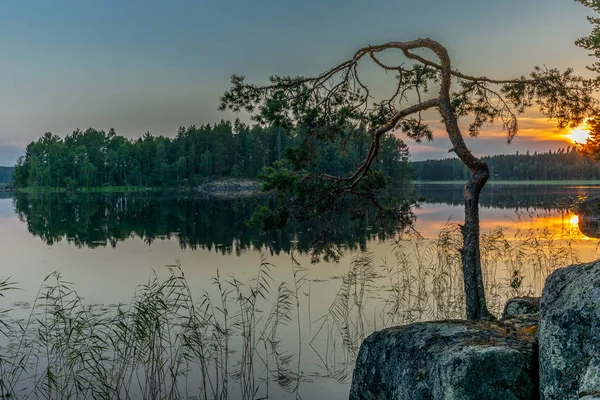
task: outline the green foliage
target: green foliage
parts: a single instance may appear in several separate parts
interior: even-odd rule
[[[390,181],[394,184],[408,181],[411,172],[405,167],[408,156],[408,146],[390,131],[398,127],[411,138],[417,141],[432,138],[431,130],[423,123],[419,113],[408,113],[405,118],[396,119],[398,125],[389,123],[396,113],[397,102],[404,102],[410,91],[414,94],[427,93],[429,85],[438,82],[439,74],[436,68],[416,63],[396,68],[397,93],[391,98],[380,101],[374,100],[367,87],[360,80],[356,64],[362,55],[369,54],[366,50],[353,58],[313,78],[272,76],[268,86],[259,86],[247,83],[243,76],[232,76],[230,89],[221,97],[220,109],[250,112],[254,121],[263,126],[280,126],[289,131],[296,139],[296,145],[284,152],[285,161],[264,172],[265,187],[279,190],[280,194],[278,208],[269,215],[262,209],[260,216],[269,222],[265,225],[276,225],[290,219],[303,220],[316,217],[333,222],[340,202],[353,201],[357,212],[367,204],[375,205],[381,217],[395,215],[399,224],[411,220],[411,214],[400,216],[400,211],[410,211],[401,203],[381,204],[378,196]],[[320,248],[329,248],[326,232],[317,232],[316,237],[323,235]]]
[[[264,168],[263,179],[275,175],[274,171],[284,165],[307,165],[308,156],[295,146],[299,139],[298,135],[279,128],[249,127],[236,121],[234,125],[224,121],[213,126],[181,128],[175,138],[155,137],[148,133],[136,140],[129,140],[111,131],[107,133],[90,129],[84,132],[76,131],[62,139],[58,136],[47,133],[37,141],[29,144],[24,157],[20,158],[14,171],[14,183],[18,188],[37,187],[65,188],[69,190],[93,186],[134,186],[157,187],[192,186],[204,183],[207,179],[234,178],[256,179]],[[312,170],[324,166],[331,172],[348,170],[360,160],[365,147],[363,138],[362,142],[350,143],[343,148],[339,144],[323,143],[315,151],[317,161],[311,165]],[[408,152],[401,142],[389,137],[382,145],[381,169],[401,185],[408,176]],[[12,174],[12,167],[0,171],[0,179],[3,172]],[[278,174],[281,178],[287,172],[284,167]],[[269,178],[268,191],[275,179]]]
[[[411,173],[408,167],[409,152],[406,144],[393,135],[386,136],[381,139],[377,162],[373,163],[369,171],[350,185],[342,181],[336,181],[336,177],[349,177],[368,154],[371,138],[365,131],[355,132],[348,138],[343,137],[336,140],[316,138],[306,142],[307,130],[297,129],[297,139],[301,144],[286,149],[283,159],[264,169],[260,175],[265,190],[274,190],[278,194],[276,206],[269,211],[264,208],[259,209],[253,216],[252,222],[261,225],[265,230],[282,228],[290,219],[301,221],[317,218],[331,222],[327,226],[332,227],[342,203],[351,203],[350,212],[358,218],[362,217],[359,211],[371,206],[378,210],[378,219],[388,219],[397,217],[397,222],[405,223],[413,218],[407,206],[401,209],[409,212],[409,216],[399,215],[400,203],[393,202],[383,206],[379,194],[390,184],[396,187],[404,185],[409,181]],[[325,257],[335,253],[327,250],[331,248],[327,232],[315,232],[315,254],[323,253]]]
[[[588,16],[587,19],[593,26],[592,32],[587,36],[578,39],[575,43],[580,47],[590,51],[590,55],[595,57],[596,61],[587,68],[599,74],[596,78],[596,85],[600,84],[600,19],[596,16]],[[598,119],[598,112],[587,121],[590,127],[590,138],[583,144],[578,146],[578,150],[584,155],[596,161],[600,160],[600,123]],[[593,10],[596,14],[600,12],[600,2],[597,0],[574,0]]]
[[[588,16],[588,21],[593,25],[593,29],[589,36],[580,38],[575,42],[578,46],[591,51],[591,55],[600,60],[600,18]],[[591,9],[597,13],[600,12],[600,2],[597,0],[574,0]],[[600,61],[597,61],[588,68],[600,74]]]
[[[585,143],[580,143],[577,147],[578,152],[588,158],[597,163],[600,159],[600,120],[597,118],[592,118],[587,121],[587,123],[590,129],[589,132],[589,136]]]
[[[296,146],[285,154],[289,164],[282,164],[283,172],[268,171],[268,185],[282,192],[278,213],[283,209],[286,217],[301,218],[316,216],[328,218],[335,213],[338,200],[350,197],[359,199],[364,203],[357,203],[357,210],[367,201],[377,206],[383,214],[394,215],[403,223],[411,220],[410,214],[404,215],[399,211],[408,209],[394,205],[378,206],[378,195],[385,184],[374,161],[384,157],[384,143],[391,138],[396,140],[394,154],[402,154],[402,147],[408,152],[405,143],[391,135],[402,133],[413,140],[432,139],[432,131],[421,113],[436,109],[444,124],[454,151],[468,169],[463,180],[472,176],[479,181],[469,187],[480,190],[488,179],[488,168],[466,147],[457,118],[468,117],[469,135],[476,136],[484,126],[499,124],[506,132],[509,143],[518,131],[518,115],[535,106],[548,118],[556,119],[559,127],[575,126],[595,113],[598,103],[593,95],[596,88],[595,82],[574,75],[570,68],[563,72],[556,69],[536,67],[529,75],[511,79],[498,79],[468,75],[452,69],[451,57],[444,45],[427,37],[406,41],[395,41],[363,47],[355,51],[352,57],[313,77],[271,76],[268,85],[260,86],[246,82],[243,76],[233,75],[230,89],[221,97],[220,110],[247,111],[262,126],[280,126],[293,133],[297,140]],[[360,67],[366,62],[371,62],[382,72],[393,73],[393,81],[389,82],[388,95],[378,96],[361,77]],[[360,161],[348,168],[339,162],[329,163],[335,153],[330,146],[339,147],[344,155],[348,143],[352,143]],[[476,246],[468,245],[466,250],[473,251],[472,262],[464,264],[476,271],[480,270]],[[464,231],[476,235],[477,227],[471,226]],[[428,94],[430,86],[437,89],[437,96]],[[483,294],[479,292],[477,302],[484,304]],[[380,57],[383,52],[390,55],[384,62]],[[469,274],[481,280],[480,272]],[[420,50],[429,50],[428,56],[421,55]],[[272,216],[278,223],[283,218]],[[482,315],[487,314],[482,306]]]
[[[369,138],[365,130],[343,141],[316,140],[311,148],[297,144],[305,140],[306,131],[299,129],[288,131],[280,127],[249,127],[237,121],[233,125],[227,122],[212,126],[181,128],[175,138],[155,137],[148,133],[136,140],[128,140],[112,131],[108,133],[91,129],[84,132],[76,131],[63,139],[49,133],[27,146],[26,156],[19,159],[15,173],[15,185],[23,190],[33,189],[83,191],[90,187],[152,187],[197,186],[211,179],[235,177],[240,178],[261,179],[265,190],[277,190],[280,196],[272,202],[268,213],[264,207],[259,207],[250,219],[251,225],[267,230],[282,228],[292,219],[303,221],[326,213],[328,223],[322,224],[323,229],[329,229],[335,218],[346,218],[335,213],[348,208],[346,200],[336,196],[324,175],[316,176],[316,171],[334,174],[348,174],[366,154]],[[408,164],[409,153],[405,144],[392,135],[381,140],[379,163],[374,164],[370,175],[353,187],[353,192],[367,198],[368,202],[374,202],[376,193],[392,180],[397,185],[407,184],[410,176]],[[338,234],[334,232],[327,239],[315,234],[315,240],[322,239],[323,243],[330,243]],[[288,198],[298,199],[294,205],[286,204]],[[363,210],[367,204],[355,205]],[[325,248],[325,244],[316,246]]]
[[[218,124],[198,127],[180,128],[175,138],[156,136],[147,133],[138,139],[130,140],[111,131],[107,133],[90,128],[84,132],[78,130],[62,138],[48,133],[28,145],[25,156],[18,160],[15,172],[15,186],[21,188],[34,186],[49,187],[61,187],[72,189],[90,186],[128,186],[169,187],[195,185],[202,183],[207,179],[236,177],[254,179],[263,168],[279,160],[284,148],[291,145],[292,139],[282,131],[276,129],[247,126],[236,121],[235,125],[222,121]]]

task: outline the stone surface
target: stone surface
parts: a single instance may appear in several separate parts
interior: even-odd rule
[[[539,338],[541,393],[541,399],[546,400],[592,399],[596,398],[600,399],[600,261],[592,263],[572,266],[555,271],[547,278],[540,306]]]
[[[491,400],[536,399],[538,395],[536,345],[534,335],[529,328],[519,329],[502,322],[458,321],[419,323],[377,331],[363,341],[356,363],[350,396],[354,400],[394,399],[401,400],[464,400],[487,399]]]
[[[219,180],[217,181],[207,182],[196,187],[196,191],[203,194],[216,197],[246,197],[260,192],[262,186],[260,182],[243,180]]]
[[[578,202],[574,205],[573,210],[578,216],[593,217],[600,217],[600,197],[588,197]]]
[[[600,218],[581,215],[578,219],[578,227],[582,233],[586,236],[593,238],[600,238]]]
[[[589,237],[600,238],[600,197],[589,197],[576,203],[573,208],[574,213],[578,215],[578,227],[583,234]]]
[[[539,314],[539,309],[540,297],[516,297],[508,300],[504,308],[502,319],[505,319],[513,317],[521,317],[525,315],[534,314]]]

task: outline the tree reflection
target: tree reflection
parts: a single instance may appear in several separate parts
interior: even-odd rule
[[[268,206],[272,199],[238,198],[233,199],[207,198],[198,195],[167,192],[141,192],[125,194],[90,194],[82,193],[34,194],[1,192],[12,196],[15,211],[31,233],[50,245],[65,240],[80,247],[116,246],[119,242],[131,237],[139,237],[149,244],[158,239],[176,240],[182,249],[201,249],[214,250],[224,254],[240,254],[247,249],[268,248],[272,253],[289,252],[292,247],[302,252],[312,252],[321,230],[327,225],[328,231],[325,245],[333,244],[352,249],[366,249],[369,240],[384,240],[395,233],[395,225],[374,223],[375,210],[366,210],[365,215],[357,218],[353,205],[348,203],[336,213],[335,221],[310,220],[305,223],[290,224],[285,229],[266,232],[246,224],[259,203]],[[538,186],[510,185],[491,185],[483,191],[481,202],[483,207],[515,209],[569,210],[579,196],[600,194],[597,188],[577,186],[543,185]],[[416,185],[415,189],[393,195],[398,198],[422,197],[425,202],[452,205],[462,205],[462,185]],[[596,223],[580,220],[579,228],[586,236],[600,237]]]
[[[372,220],[375,213],[367,211],[363,217],[357,219],[347,210],[340,210],[334,223],[312,220],[306,223],[289,225],[285,229],[261,233],[260,228],[249,226],[247,222],[258,204],[269,205],[270,199],[239,198],[231,199],[205,198],[199,195],[166,193],[93,194],[74,193],[39,194],[13,193],[13,204],[19,219],[26,224],[29,232],[50,246],[64,240],[79,247],[116,246],[119,242],[132,237],[142,238],[149,245],[158,239],[176,240],[182,249],[201,249],[239,255],[245,250],[267,248],[273,253],[288,252],[293,248],[301,252],[314,251],[314,240],[324,225],[328,226],[327,242],[351,249],[366,249],[368,240],[384,240],[396,230],[393,225],[375,225]]]
[[[536,208],[547,210],[565,210],[570,209],[580,196],[587,195],[593,188],[584,186],[549,185],[489,185],[484,188],[480,202],[481,206],[485,208],[520,209]],[[416,186],[417,193],[428,203],[440,203],[458,206],[464,203],[463,185],[453,184],[439,184],[433,185],[421,184]]]

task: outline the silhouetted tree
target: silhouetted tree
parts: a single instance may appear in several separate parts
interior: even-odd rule
[[[499,123],[507,132],[509,142],[518,132],[517,115],[534,106],[548,117],[557,119],[559,126],[575,126],[588,116],[595,103],[593,83],[573,75],[571,69],[561,73],[557,69],[537,68],[527,77],[500,80],[468,75],[453,69],[447,49],[440,43],[428,37],[415,40],[362,47],[352,57],[316,77],[271,77],[269,85],[259,86],[247,83],[243,76],[233,76],[230,89],[221,97],[220,109],[251,112],[258,124],[282,126],[298,138],[298,145],[286,154],[286,161],[279,164],[265,176],[266,186],[284,192],[284,204],[276,215],[264,215],[274,223],[284,224],[289,217],[321,212],[336,207],[336,199],[348,195],[372,198],[373,192],[387,183],[373,168],[381,151],[382,140],[395,132],[402,132],[416,141],[432,138],[432,131],[420,116],[424,111],[435,110],[441,118],[452,145],[451,149],[471,172],[465,188],[465,221],[461,228],[463,239],[461,252],[466,298],[466,315],[468,319],[491,319],[486,304],[480,258],[479,235],[479,195],[489,176],[488,166],[467,148],[458,121],[459,117],[469,117],[469,134],[476,137],[484,125]],[[364,132],[368,135],[369,143],[360,163],[348,173],[337,175],[311,169],[321,144],[343,142]],[[386,72],[392,72],[395,77],[390,96],[376,99],[374,91],[361,78],[359,64],[369,60]],[[381,58],[382,53],[395,51],[405,59],[392,63]],[[395,214],[399,218],[407,218],[408,211],[405,207]],[[436,91],[431,95],[428,89],[434,87]],[[425,56],[425,50],[434,57]]]

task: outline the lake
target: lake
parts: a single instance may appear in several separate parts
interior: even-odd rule
[[[418,185],[410,195],[426,199],[416,211],[415,234],[395,236],[366,218],[355,220],[342,215],[331,240],[344,251],[338,263],[311,263],[310,242],[320,223],[294,224],[281,231],[263,233],[245,223],[260,200],[252,198],[232,199],[208,199],[200,196],[149,192],[125,194],[0,194],[0,235],[2,262],[0,280],[9,278],[20,290],[6,291],[0,301],[0,309],[11,308],[9,316],[0,314],[10,326],[27,325],[30,332],[20,345],[1,339],[0,370],[21,396],[62,397],[68,392],[91,398],[99,394],[77,388],[77,378],[90,384],[90,379],[123,371],[119,378],[128,377],[131,386],[120,388],[119,397],[156,397],[176,386],[170,397],[205,398],[221,397],[238,398],[347,398],[353,365],[361,340],[376,328],[430,319],[462,318],[464,312],[460,262],[456,251],[460,244],[456,224],[462,221],[462,185]],[[498,315],[507,298],[516,295],[539,295],[546,275],[558,267],[597,259],[596,227],[581,226],[570,210],[580,196],[600,196],[600,187],[564,185],[487,185],[481,199],[482,254],[489,307]],[[161,309],[157,316],[168,329],[159,330],[129,360],[126,349],[107,347],[98,353],[94,367],[65,368],[71,347],[109,342],[115,319],[138,325],[140,315]],[[16,354],[28,354],[28,374],[9,375],[8,360]],[[159,373],[146,367],[156,359],[178,373]],[[53,370],[52,382],[43,379],[46,366],[55,362],[60,373]],[[32,332],[39,332],[39,320],[48,339],[41,344]],[[79,341],[74,340],[72,325],[80,320]],[[33,357],[42,348],[47,355]],[[123,317],[117,310],[133,313]],[[123,350],[122,359],[113,356]]]

